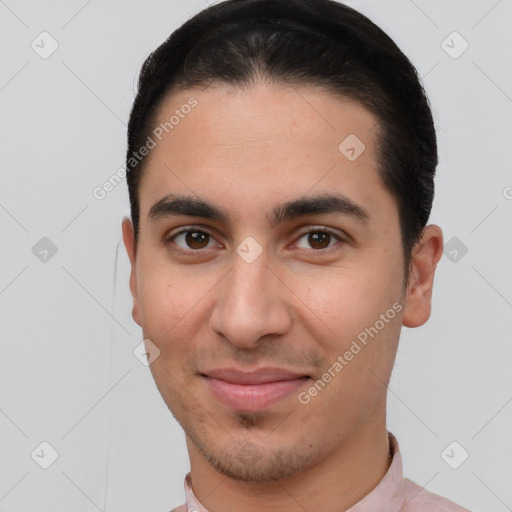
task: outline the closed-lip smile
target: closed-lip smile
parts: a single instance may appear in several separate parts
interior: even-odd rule
[[[200,374],[205,379],[211,393],[222,403],[235,410],[256,412],[264,410],[283,399],[302,386],[310,377],[306,374],[275,367],[265,367],[250,371],[245,371],[234,368],[222,368],[209,370]]]

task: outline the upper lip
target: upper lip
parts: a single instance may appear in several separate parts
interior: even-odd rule
[[[214,378],[237,384],[244,384],[248,385],[253,384],[262,384],[279,381],[293,380],[294,379],[308,377],[306,374],[302,374],[279,368],[268,367],[250,371],[244,371],[233,368],[228,368],[214,369],[204,372],[203,375]]]

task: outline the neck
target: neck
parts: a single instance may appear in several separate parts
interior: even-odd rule
[[[237,481],[220,474],[210,466],[187,437],[187,442],[191,463],[191,475],[194,494],[204,507],[211,512],[246,512],[261,508],[266,511],[295,512],[299,509],[306,510],[321,510],[325,512],[339,512],[347,510],[362,499],[376,487],[385,475],[391,463],[389,442],[385,420],[385,411],[380,411],[379,418],[368,417],[366,422],[326,459],[302,472],[277,482],[262,484]]]

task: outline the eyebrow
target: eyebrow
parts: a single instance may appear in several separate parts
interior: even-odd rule
[[[340,194],[327,193],[285,202],[274,207],[267,217],[270,225],[274,227],[281,223],[298,218],[312,215],[331,214],[343,215],[354,218],[362,223],[367,223],[370,219],[369,213],[365,208]],[[149,209],[148,220],[153,221],[170,217],[183,216],[200,217],[218,221],[225,224],[231,224],[231,217],[227,210],[196,197],[188,196],[177,196],[172,193],[162,198]]]

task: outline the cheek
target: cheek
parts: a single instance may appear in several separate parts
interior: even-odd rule
[[[157,258],[152,258],[151,263],[145,265],[145,260],[141,258],[140,265],[141,271],[138,277],[138,303],[144,332],[144,336],[159,342],[159,346],[166,343],[170,339],[181,333],[189,318],[194,316],[195,307],[207,291],[207,287],[202,280],[196,280],[192,283],[184,275],[183,271],[176,271],[167,262],[160,263]]]
[[[386,388],[393,366],[401,324],[399,315],[388,303],[384,306],[379,302],[368,298],[360,304],[354,294],[331,295],[332,300],[337,302],[336,312],[325,317],[325,321],[336,334],[317,338],[317,342],[322,345],[326,366],[322,369],[323,373],[318,375],[307,392],[317,396],[311,400],[309,411],[314,418],[332,418],[326,427],[319,422],[318,428],[327,428],[336,436],[336,425],[349,426],[358,424],[365,419],[386,396]],[[385,320],[381,319],[380,314],[384,315]]]
[[[138,295],[141,318],[145,336],[150,338],[154,337],[161,339],[167,331],[172,330],[173,326],[183,314],[181,307],[182,302],[177,300],[177,291],[166,276],[154,271],[145,272],[144,278],[139,281],[138,285],[139,295]]]
[[[324,398],[317,401],[317,407],[325,409],[318,414],[342,415],[345,419],[350,418],[355,421],[370,410],[382,397],[393,366],[401,326],[400,299],[402,273],[395,261],[379,255],[383,252],[373,254],[372,262],[362,258],[360,263],[317,274],[313,280],[303,276],[295,280],[294,288],[299,296],[307,297],[307,307],[303,307],[304,318],[309,317],[310,334],[322,351],[326,366],[322,378],[330,382],[321,393],[325,393]],[[328,410],[333,402],[340,406],[339,411]],[[354,401],[354,395],[359,399]]]
[[[329,344],[332,350],[340,350],[366,328],[374,324],[400,297],[402,275],[395,267],[385,268],[385,262],[376,260],[371,264],[363,262],[342,268],[332,268],[324,272],[317,272],[310,276],[302,274],[294,277],[293,283],[290,287],[302,301],[301,308],[305,316],[309,315],[312,325],[319,325],[315,336]]]
[[[165,261],[159,264],[157,257],[152,257],[150,265],[143,267],[141,262],[141,267],[145,269],[138,282],[139,307],[143,329],[143,335],[155,343],[160,350],[159,362],[165,364],[165,368],[175,375],[189,375],[194,373],[198,362],[199,345],[204,342],[205,337],[201,332],[205,332],[211,311],[211,301],[220,278],[219,274],[207,269],[192,271],[188,266],[178,269]]]

